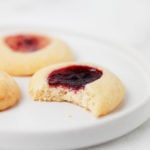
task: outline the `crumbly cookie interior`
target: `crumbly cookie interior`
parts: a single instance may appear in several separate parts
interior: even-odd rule
[[[49,89],[45,88],[46,89],[42,88],[42,89],[37,91],[37,92],[30,91],[31,95],[32,94],[34,98],[34,100],[39,101],[56,101],[60,102],[65,101],[73,103],[84,107],[90,109],[91,104],[90,104],[92,100],[92,96],[88,91],[84,89],[79,89],[81,90],[75,91],[70,89],[60,88],[62,87],[58,87],[56,88],[47,88]]]

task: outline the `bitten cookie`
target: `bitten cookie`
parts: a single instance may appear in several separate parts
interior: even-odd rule
[[[48,36],[35,34],[18,34],[14,35],[10,35],[6,36],[0,38],[0,70],[2,70],[12,75],[22,76],[25,75],[31,75],[37,71],[38,70],[46,66],[57,63],[69,61],[73,60],[73,55],[70,49],[65,43],[60,40]]]
[[[116,108],[124,98],[125,91],[124,87],[122,83],[117,76],[108,70],[102,67],[91,64],[85,63],[63,63],[47,67],[37,72],[32,78],[29,85],[29,91],[34,100],[49,101],[67,101],[76,104],[89,110],[97,117],[103,115],[107,114]]]
[[[0,111],[4,110],[13,106],[19,101],[20,93],[19,87],[18,86],[14,79],[11,77],[6,73],[0,71]]]

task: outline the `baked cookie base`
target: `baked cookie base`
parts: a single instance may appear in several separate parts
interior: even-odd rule
[[[0,71],[0,111],[2,111],[11,107],[18,103],[20,95],[20,91],[18,86],[14,79],[7,74],[7,73]]]
[[[86,64],[88,63],[83,64],[77,63],[62,63],[64,64],[59,64],[48,67],[45,68],[37,72],[32,78],[29,85],[29,91],[34,100],[47,101],[65,101],[73,103],[85,108],[91,111],[96,117],[101,116],[109,113],[115,109],[121,102],[122,101],[125,94],[125,90],[123,85],[116,75],[115,75],[106,69],[102,67],[96,66],[92,64]],[[84,89],[81,89],[77,91],[74,91],[74,90],[61,87],[50,87],[47,82],[47,77],[50,72],[56,69],[70,65],[75,65],[73,64],[86,65],[94,67],[99,68],[103,71],[103,76],[99,79],[86,85]]]

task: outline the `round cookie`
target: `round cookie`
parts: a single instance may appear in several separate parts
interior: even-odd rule
[[[13,106],[19,101],[20,93],[19,87],[18,86],[14,79],[11,77],[6,73],[0,71],[0,111],[4,110]]]
[[[71,62],[69,63],[56,64],[42,69],[35,73],[31,79],[29,86],[29,91],[34,100],[49,101],[67,101],[76,104],[89,110],[97,117],[107,114],[115,109],[120,103],[123,99],[125,94],[125,90],[123,85],[117,76],[108,70],[102,67],[88,63],[75,63]]]
[[[17,35],[13,35],[5,36],[0,38],[0,70],[2,70],[12,75],[21,76],[27,75],[31,75],[37,71],[38,70],[46,66],[57,63],[69,61],[73,60],[73,55],[70,49],[65,43],[60,40],[48,36],[35,34],[15,34]]]

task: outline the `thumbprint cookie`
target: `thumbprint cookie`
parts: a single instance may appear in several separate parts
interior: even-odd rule
[[[18,86],[14,79],[6,73],[5,72],[1,72],[0,70],[0,111],[4,110],[13,106],[19,101],[20,93],[20,91]]]
[[[0,40],[0,70],[2,70],[12,75],[21,76],[31,75],[37,71],[38,70],[46,66],[57,63],[70,61],[73,60],[73,55],[69,46],[62,41],[48,36],[37,34],[13,34],[15,35],[10,35],[1,37]]]
[[[76,63],[71,62],[67,63],[56,64],[42,69],[33,75],[29,84],[29,91],[34,100],[43,101],[65,101],[73,103],[85,108],[93,113],[97,117],[110,113],[112,111],[120,104],[124,97],[125,93],[125,89],[122,83],[118,77],[110,71],[100,66],[95,65],[88,63]]]

